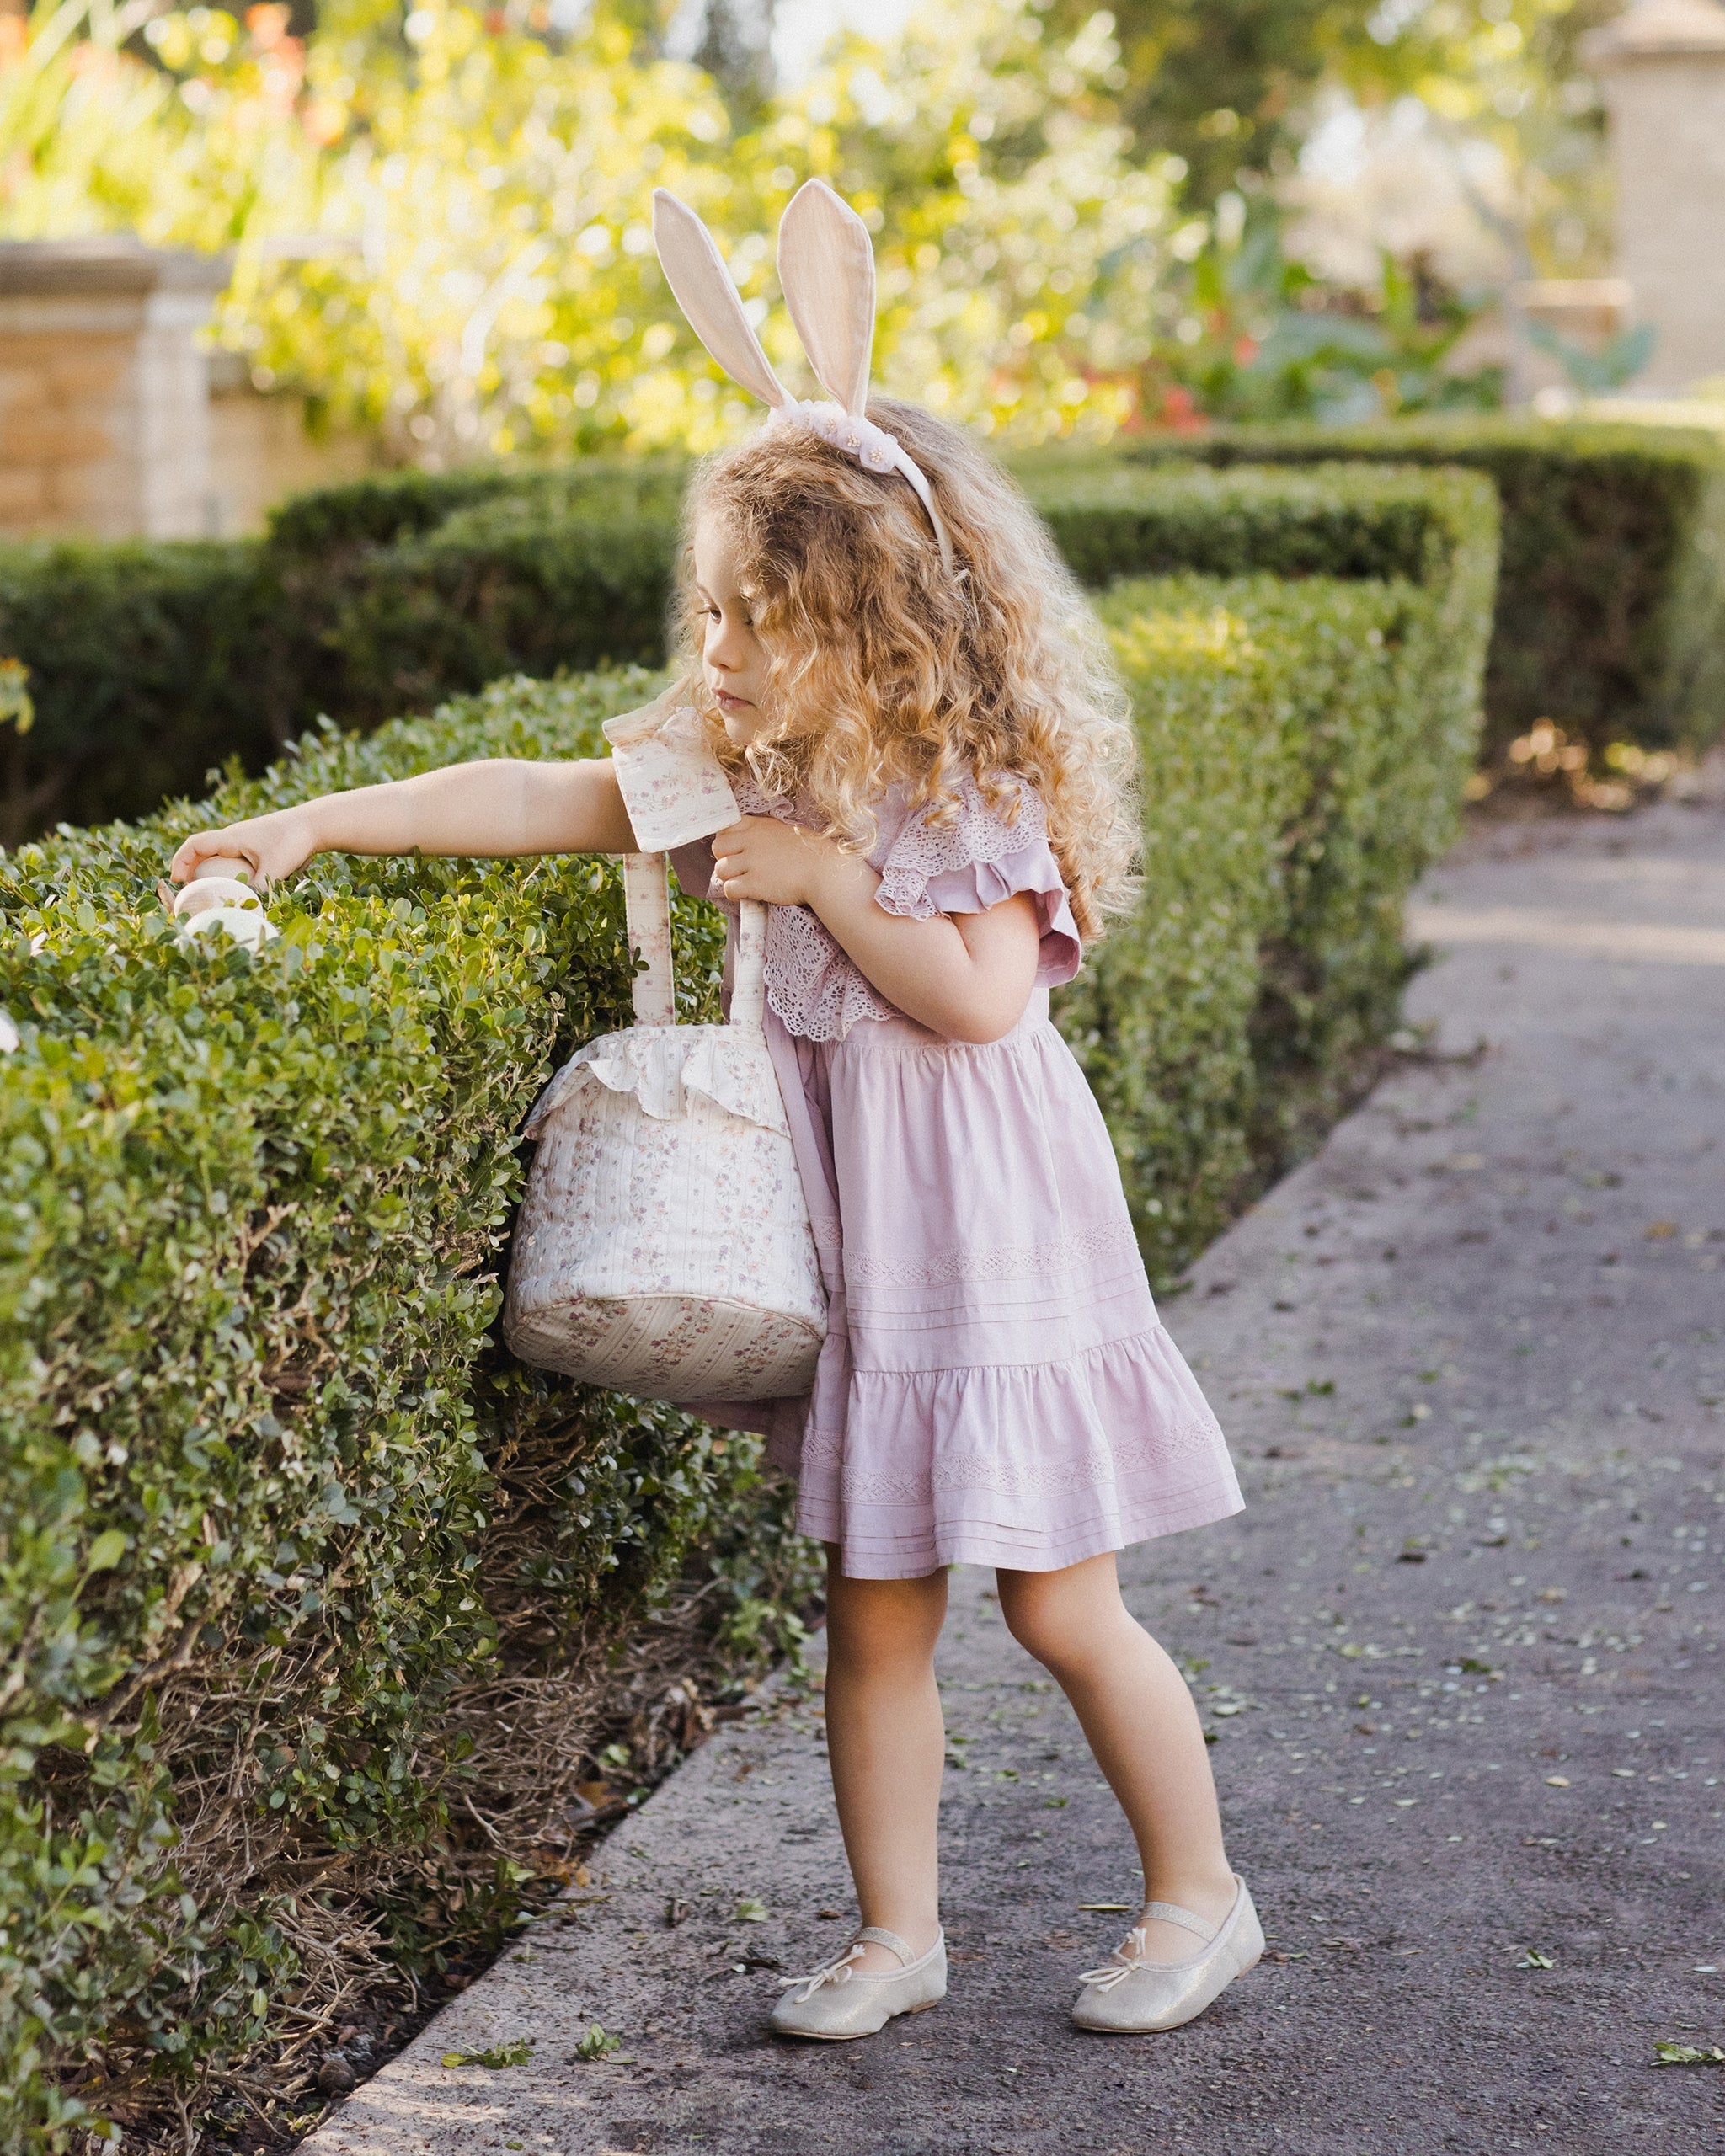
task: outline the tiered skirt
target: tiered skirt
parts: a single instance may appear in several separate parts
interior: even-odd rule
[[[796,1038],[770,1013],[767,1026],[829,1294],[829,1332],[811,1399],[773,1416],[775,1457],[800,1473],[799,1526],[841,1550],[846,1574],[861,1578],[916,1577],[954,1561],[1046,1571],[1238,1511],[1242,1501],[1220,1426],[1154,1308],[1107,1129],[1078,1065],[1049,1020],[1044,989],[1012,1034],[985,1046],[948,1042],[902,1018],[859,1023],[836,1043]]]

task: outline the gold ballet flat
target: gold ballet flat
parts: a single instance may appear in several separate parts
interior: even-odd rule
[[[922,2011],[939,2003],[946,1993],[946,1963],[943,1932],[927,1951],[917,1957],[901,1938],[884,1928],[870,1926],[858,1931],[846,1954],[808,1975],[780,1979],[786,1995],[772,2010],[770,2025],[775,2034],[820,2041],[844,2041],[873,2035],[896,2015]],[[856,1967],[868,1942],[879,1943],[898,1956],[903,1967],[893,1972],[863,1972]]]
[[[1107,1965],[1080,1974],[1080,1993],[1072,2010],[1072,2022],[1081,2030],[1115,2033],[1145,2033],[1173,2029],[1199,2015],[1233,1980],[1255,1966],[1263,1951],[1264,1938],[1251,1896],[1238,1876],[1234,1904],[1218,1926],[1178,1906],[1162,1902],[1147,1902],[1135,1926]],[[1145,1960],[1146,1925],[1153,1919],[1176,1924],[1196,1935],[1204,1943],[1200,1952],[1175,1963]]]

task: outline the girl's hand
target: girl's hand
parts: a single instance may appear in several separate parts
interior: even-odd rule
[[[170,863],[169,876],[177,883],[194,880],[203,872],[200,863],[241,860],[248,865],[259,885],[267,885],[294,873],[318,850],[312,821],[302,807],[293,807],[223,828],[194,834],[181,844]]]
[[[718,833],[712,841],[720,887],[727,900],[754,899],[780,905],[817,904],[816,895],[844,860],[834,842],[806,828],[766,816],[750,816]]]

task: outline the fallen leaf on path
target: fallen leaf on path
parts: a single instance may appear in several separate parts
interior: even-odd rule
[[[1679,1233],[1679,1224],[1672,1221],[1659,1220],[1650,1223],[1643,1232],[1645,1239],[1650,1241],[1659,1241],[1671,1239]]]
[[[1706,2065],[1725,2065],[1725,2050],[1715,2046],[1699,2047],[1669,2041],[1657,2041],[1654,2045],[1655,2057],[1653,2063],[1657,2067]]]
[[[1551,1969],[1556,1966],[1555,1958],[1530,1947],[1515,1964],[1516,1967],[1531,1969]]]
[[[1077,1904],[1079,1911],[1092,1913],[1132,1913],[1135,1905],[1119,1903]]]
[[[750,1897],[740,1901],[735,1913],[736,1921],[753,1924],[764,1923],[768,1920],[768,1912],[765,1904],[758,1899]]]
[[[579,2059],[590,2063],[601,2060],[620,2049],[622,2039],[608,2033],[601,2024],[595,2022],[577,2041],[574,2055]]]
[[[1569,1778],[1560,1775],[1551,1775],[1545,1778],[1547,1785],[1555,1788],[1566,1789],[1571,1785]]]
[[[441,2063],[445,2068],[478,2065],[494,2071],[529,2063],[532,2047],[530,2041],[519,2040],[505,2045],[496,2046],[475,2052],[449,2052],[442,2056]]]

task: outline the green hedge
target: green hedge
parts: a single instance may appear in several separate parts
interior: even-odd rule
[[[591,462],[549,472],[409,473],[307,494],[283,505],[264,542],[0,544],[0,653],[28,664],[37,719],[28,734],[0,736],[0,845],[10,845],[63,820],[84,825],[147,812],[165,798],[200,790],[211,768],[230,763],[258,773],[323,712],[361,725],[434,704],[521,668],[537,675],[660,657],[680,493],[687,468],[678,461]]]
[[[52,823],[142,811],[232,755],[255,771],[322,710],[362,725],[521,668],[538,675],[659,655],[683,466],[600,461],[553,472],[405,475],[310,494],[285,505],[264,543],[0,547],[0,650],[29,664],[40,718],[33,734],[6,740],[0,843]],[[1097,585],[1131,572],[1409,576],[1427,582],[1456,512],[1402,478],[1343,472],[1342,462],[1474,468],[1494,483],[1503,505],[1502,570],[1486,691],[1490,751],[1548,717],[1585,739],[1702,744],[1725,723],[1725,450],[1711,433],[1509,418],[1334,429],[1221,429],[1196,442],[1019,459],[1017,468],[1082,576]],[[1213,488],[1189,470],[1196,458],[1225,475]]]
[[[686,460],[595,458],[547,471],[405,474],[305,494],[286,502],[271,520],[265,558],[296,613],[311,627],[318,654],[296,688],[302,723],[320,709],[338,712],[344,723],[368,723],[520,670],[539,675],[661,659]]]
[[[1064,998],[1060,1019],[1108,1118],[1151,1273],[1164,1281],[1211,1238],[1248,1194],[1303,1153],[1357,1090],[1370,1055],[1392,1027],[1407,968],[1401,907],[1412,882],[1448,841],[1477,743],[1477,718],[1457,695],[1455,672],[1478,679],[1487,616],[1482,606],[1458,632],[1463,650],[1439,657],[1444,608],[1410,582],[1181,578],[1120,583],[1101,602],[1115,651],[1134,693],[1145,779],[1144,898]]]
[[[88,823],[147,809],[166,796],[196,787],[206,771],[237,753],[261,766],[307,719],[289,726],[290,686],[313,648],[298,635],[258,547],[243,543],[0,545],[0,655],[22,658],[29,668],[36,721],[29,734],[0,733],[0,845],[11,845],[63,819]]]
[[[308,1940],[333,1929],[315,1885],[405,1957],[425,1954],[462,1892],[470,1926],[508,1923],[520,1874],[467,1879],[446,1852],[470,1737],[451,1701],[484,1680],[558,1667],[580,1641],[590,1655],[653,1596],[697,1534],[759,1570],[783,1531],[762,1506],[750,1444],[723,1445],[688,1418],[544,1382],[487,1348],[499,1250],[518,1178],[515,1131],[554,1052],[627,1017],[628,969],[614,873],[585,859],[523,865],[326,860],[275,909],[286,934],[262,958],[179,945],[152,894],[166,851],[185,830],[296,796],[478,755],[593,753],[603,716],[640,701],[652,684],[617,675],[555,687],[524,682],[363,740],[326,738],[211,805],[23,847],[0,866],[0,998],[24,1034],[0,1069],[0,2146],[29,2144],[75,2115],[81,2081],[96,2111],[126,2116],[152,2075],[188,2079],[264,2037],[291,2010]],[[694,982],[711,979],[716,947],[709,909],[681,908]]]
[[[164,2084],[190,2088],[290,2029],[312,1940],[372,1939],[409,1961],[449,1926],[496,1934],[519,1901],[519,1869],[479,1876],[450,1854],[483,1689],[599,1653],[698,1545],[756,1616],[798,1562],[751,1444],[718,1439],[684,1417],[547,1382],[487,1344],[522,1113],[554,1054],[627,1015],[627,968],[614,872],[585,859],[515,864],[324,859],[271,908],[286,933],[259,956],[179,945],[152,896],[164,853],[188,828],[320,791],[483,754],[590,754],[601,717],[646,695],[649,677],[616,675],[551,685],[519,680],[362,740],[324,734],[211,803],[24,847],[0,866],[0,995],[24,1041],[0,1065],[0,1620],[11,1675],[0,1711],[0,2139],[45,2147],[79,2112],[129,2118]],[[1409,880],[1447,834],[1471,743],[1457,686],[1483,652],[1477,529],[1438,579],[1177,579],[1117,585],[1103,605],[1135,696],[1146,764],[1146,895],[1060,1011],[1110,1117],[1153,1273],[1164,1282],[1343,1098],[1392,1014],[1403,968],[1397,911]],[[710,1008],[718,961],[713,915],[679,900],[687,1007]]]
[[[0,551],[0,648],[29,664],[39,718],[31,734],[6,742],[12,781],[0,814],[0,843],[56,821],[145,812],[166,793],[196,789],[208,768],[232,756],[257,771],[321,711],[363,726],[521,670],[537,675],[660,658],[673,568],[681,464],[594,462],[528,476],[490,472],[361,483],[290,502],[261,545]],[[1122,574],[1175,571],[1406,577],[1427,586],[1466,576],[1493,544],[1487,489],[1455,474],[1358,471],[1206,474],[1056,460],[1023,467],[1027,483],[1081,578],[1100,586]]]
[[[1716,432],[1617,423],[1547,421],[1509,416],[1394,423],[1352,429],[1247,427],[1222,429],[1171,451],[1152,446],[1127,453],[1141,458],[1198,457],[1214,466],[1331,463],[1338,458],[1469,467],[1489,475],[1500,494],[1503,521],[1498,606],[1486,685],[1487,748],[1495,751],[1545,718],[1595,745],[1626,739],[1650,746],[1705,747],[1725,728],[1725,442]]]

